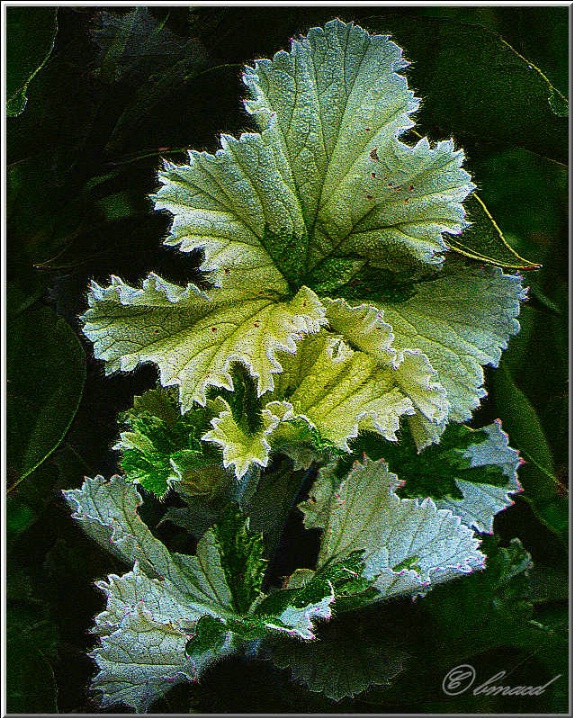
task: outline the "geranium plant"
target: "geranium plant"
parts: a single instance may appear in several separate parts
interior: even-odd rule
[[[480,536],[493,532],[493,517],[512,503],[520,460],[498,422],[479,428],[466,426],[485,394],[483,366],[497,366],[510,337],[520,329],[516,318],[525,295],[517,268],[529,268],[487,224],[491,221],[463,164],[465,155],[450,139],[433,144],[415,136],[412,116],[420,104],[400,73],[407,65],[400,48],[386,36],[370,34],[358,26],[334,20],[291,42],[291,48],[245,69],[246,109],[259,131],[223,137],[216,155],[191,150],[187,165],[164,163],[154,207],[173,216],[166,245],[202,255],[202,284],[177,285],[153,273],[135,287],[114,276],[106,287],[93,282],[82,327],[108,372],[129,371],[149,361],[158,367],[159,385],[134,400],[133,408],[119,416],[119,476],[87,479],[82,488],[64,493],[84,531],[128,566],[129,572],[100,582],[108,605],[96,618],[94,632],[100,641],[92,654],[99,670],[93,682],[106,706],[121,703],[143,711],[178,682],[200,680],[207,667],[231,654],[264,655],[335,700],[358,693],[377,679],[361,673],[337,680],[305,677],[283,651],[288,642],[299,647],[316,641],[317,627],[341,614],[400,596],[423,597],[433,586],[485,568]],[[320,547],[312,567],[299,568],[279,584],[272,570],[282,526],[292,511],[303,511],[305,528],[320,531]],[[138,512],[149,493],[161,498],[179,495],[180,505],[169,510],[166,518],[185,527],[198,542],[194,555],[171,551],[155,537]],[[499,246],[486,250],[483,233],[493,231]]]

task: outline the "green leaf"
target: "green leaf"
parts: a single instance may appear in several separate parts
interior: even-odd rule
[[[314,620],[330,617],[334,591],[330,581],[321,578],[297,589],[280,590],[265,598],[260,591],[266,564],[262,557],[263,549],[262,536],[249,530],[248,521],[233,507],[199,540],[196,556],[172,553],[154,536],[138,514],[141,501],[134,484],[116,475],[108,483],[101,477],[86,479],[81,490],[65,491],[64,496],[86,533],[113,554],[134,568],[122,577],[112,575],[97,584],[107,596],[107,607],[95,619],[94,633],[100,638],[100,643],[91,654],[100,669],[91,686],[101,693],[102,708],[122,702],[142,712],[178,682],[196,680],[211,663],[238,649],[241,644],[277,632],[309,640],[314,638]]]
[[[525,270],[540,269],[541,265],[522,258],[509,244],[485,204],[475,192],[466,202],[465,206],[468,220],[471,225],[458,237],[448,238],[448,244],[452,250],[467,257],[508,269],[520,269]]]
[[[416,418],[433,425],[437,437],[444,428],[449,408],[445,390],[437,380],[437,373],[432,367],[427,357],[418,350],[407,350],[398,352],[391,344],[394,337],[391,326],[383,321],[383,312],[368,303],[352,307],[343,299],[325,300],[327,311],[327,317],[332,328],[341,333],[350,344],[375,359],[379,366],[387,369],[391,367],[395,382],[404,395],[411,400]]]
[[[263,545],[262,534],[250,531],[249,526],[249,519],[245,519],[241,513],[235,506],[231,505],[215,526],[214,532],[222,558],[226,579],[233,595],[233,603],[236,611],[241,614],[246,614],[250,607],[260,596],[262,583],[267,563],[263,558]]]
[[[26,108],[28,87],[30,83],[47,62],[53,50],[57,31],[57,7],[22,7],[11,7],[7,12],[6,18],[7,62],[6,89],[6,112],[8,117],[15,117],[21,114]]]
[[[454,20],[394,14],[384,14],[369,18],[369,22],[376,30],[390,33],[404,47],[408,57],[415,61],[409,73],[413,84],[424,93],[423,115],[426,126],[435,128],[442,134],[452,134],[461,141],[479,141],[504,146],[519,146],[563,163],[567,163],[567,152],[562,138],[566,136],[567,119],[554,113],[555,97],[559,97],[559,106],[564,107],[567,101],[541,70],[521,55],[498,34],[480,25],[458,22]]]
[[[293,418],[300,417],[317,429],[321,437],[340,449],[347,451],[349,439],[357,435],[359,430],[368,428],[377,431],[390,441],[395,441],[400,417],[414,412],[411,400],[402,392],[394,372],[389,368],[384,368],[373,358],[363,352],[355,351],[346,345],[339,336],[324,334],[300,343],[297,354],[285,361],[284,372],[278,377],[276,390],[269,395],[269,400],[283,401],[292,407]]]
[[[194,635],[186,645],[186,654],[193,659],[201,656],[210,650],[215,651],[219,651],[224,647],[227,632],[223,621],[208,615],[200,618],[195,627],[195,631]]]
[[[391,469],[398,469],[406,482],[399,493],[408,497],[433,497],[437,507],[449,509],[461,518],[463,523],[481,533],[493,533],[493,516],[514,503],[510,496],[522,490],[517,478],[517,469],[523,463],[517,451],[509,447],[508,438],[499,421],[480,429],[472,429],[463,425],[449,424],[437,445],[431,446],[418,453],[414,442],[405,435],[398,444],[388,444],[372,434],[362,434],[352,445],[353,456],[365,455],[374,460],[385,459]],[[336,470],[336,475],[340,477],[351,469],[352,456],[340,458]]]
[[[455,483],[462,495],[461,499],[446,497],[435,503],[440,508],[448,508],[462,519],[463,523],[481,533],[493,533],[493,517],[513,504],[512,495],[523,490],[517,478],[517,469],[522,462],[517,451],[509,447],[507,434],[501,430],[499,421],[482,429],[487,436],[486,440],[469,446],[463,457],[469,461],[469,474],[481,472],[491,477],[493,470],[501,470],[504,480],[503,486],[492,485],[491,480],[477,482],[473,475],[470,481],[458,478]]]
[[[396,139],[414,124],[410,117],[420,103],[407,88],[406,80],[396,73],[407,66],[398,47],[385,36],[372,36],[359,27],[333,19],[322,28],[312,28],[305,38],[292,40],[290,53],[280,51],[271,61],[260,60],[246,70],[245,82],[253,98],[245,105],[262,130],[273,133],[287,158],[310,240],[307,255],[311,269],[334,252],[339,256],[354,254],[387,264],[388,256],[408,261],[409,256],[426,262],[440,262],[435,254],[444,248],[441,232],[459,233],[465,227],[461,202],[472,189],[468,174],[460,169],[463,154],[454,151],[452,142],[439,142],[433,150],[425,139],[412,148]]]
[[[441,272],[432,279],[416,284],[416,295],[399,304],[379,303],[383,320],[392,327],[395,349],[417,349],[427,356],[432,366],[437,372],[437,379],[446,390],[450,408],[449,420],[461,422],[468,420],[485,395],[483,365],[497,366],[510,336],[518,333],[519,325],[515,317],[519,314],[520,302],[526,297],[519,276],[504,274],[498,267],[479,267],[450,260]]]
[[[430,498],[420,503],[416,500],[399,498],[394,490],[400,485],[396,476],[389,472],[386,463],[366,460],[365,465],[357,464],[341,483],[332,469],[322,470],[307,502],[299,505],[305,514],[305,525],[309,528],[322,527],[323,532],[318,560],[318,569],[341,559],[358,550],[364,551],[364,577],[372,581],[379,594],[378,599],[407,594],[422,594],[431,586],[483,567],[484,557],[478,550],[479,543],[471,530],[461,524],[460,519],[447,510],[438,509]]]
[[[407,660],[407,653],[400,647],[389,643],[384,629],[363,620],[362,616],[346,616],[321,626],[316,641],[309,642],[291,641],[276,639],[269,646],[272,660],[275,665],[288,670],[293,679],[302,682],[310,691],[323,693],[327,698],[336,701],[359,694],[370,686],[389,685],[403,669]]]
[[[466,172],[460,168],[463,156],[448,140],[431,147],[425,138],[412,148],[402,143],[397,137],[414,124],[409,116],[419,105],[398,71],[406,67],[399,48],[386,37],[372,36],[359,27],[333,20],[323,28],[311,28],[307,37],[292,41],[290,52],[279,51],[272,61],[260,60],[243,75],[251,97],[245,106],[257,122],[262,134],[244,134],[238,139],[222,136],[222,148],[215,156],[191,151],[188,166],[167,165],[160,177],[163,185],[154,198],[156,209],[167,209],[174,217],[168,245],[176,245],[186,252],[199,248],[204,251],[203,271],[212,271],[216,284],[235,288],[245,281],[266,285],[287,282],[297,289],[312,277],[311,285],[324,287],[324,274],[317,269],[325,261],[345,275],[360,258],[395,269],[396,263],[439,262],[437,254],[445,249],[442,232],[458,234],[466,225],[461,203],[473,187]]]
[[[524,392],[516,385],[507,367],[503,367],[494,375],[494,396],[497,410],[513,441],[526,461],[520,472],[520,476],[524,489],[524,498],[529,501],[537,516],[554,532],[563,538],[567,537],[568,523],[568,503],[565,497],[560,495],[561,486],[555,474],[551,450],[536,411]]]
[[[92,688],[101,693],[102,708],[122,702],[139,712],[145,712],[151,704],[177,683],[194,680],[216,657],[209,645],[188,657],[186,647],[198,624],[196,611],[189,608],[182,595],[174,597],[165,589],[165,583],[145,577],[136,562],[133,570],[121,577],[110,575],[107,583],[102,581],[97,584],[107,596],[107,609],[96,617],[95,631],[100,637],[100,645],[90,655],[97,663],[99,670],[92,683]],[[217,657],[231,652],[230,641],[216,644]]]
[[[182,411],[188,411],[194,402],[205,404],[207,386],[215,386],[233,390],[230,366],[232,361],[242,362],[256,379],[259,395],[274,387],[273,375],[282,370],[276,352],[295,352],[297,340],[304,334],[317,332],[323,321],[324,312],[315,294],[303,287],[292,300],[263,290],[259,297],[253,296],[254,289],[246,287],[242,293],[218,289],[206,294],[192,284],[183,289],[164,280],[151,273],[140,289],[133,288],[114,276],[109,287],[101,287],[93,282],[89,299],[90,308],[83,317],[85,335],[94,342],[96,357],[105,360],[107,373],[133,370],[139,363],[152,362],[158,365],[163,386],[178,385]]]
[[[302,586],[291,589],[287,588],[273,592],[256,606],[254,614],[261,620],[266,628],[292,637],[313,640],[315,636],[314,622],[318,619],[330,619],[332,615],[331,605],[335,598],[334,590],[330,582],[324,579],[315,579]]]
[[[63,440],[77,411],[83,390],[85,376],[84,353],[80,343],[67,323],[46,306],[9,313],[8,368],[8,389],[7,393],[9,466],[14,478],[20,481],[28,476],[47,459]]]
[[[210,411],[197,406],[184,415],[180,413],[176,392],[171,389],[158,388],[135,398],[133,408],[119,416],[126,431],[121,432],[119,441],[112,447],[122,453],[120,464],[127,477],[162,498],[174,484],[187,493],[209,495],[217,492],[227,480],[225,472],[221,470],[214,472],[209,470],[213,464],[218,466],[221,456],[200,440],[209,425]]]
[[[72,517],[78,521],[87,535],[122,561],[130,565],[137,561],[144,572],[155,579],[159,578],[170,591],[182,597],[189,609],[195,611],[197,618],[206,613],[217,614],[231,611],[232,596],[226,582],[218,551],[212,533],[206,534],[198,546],[196,558],[180,554],[171,555],[165,546],[155,538],[137,512],[143,501],[132,483],[120,476],[114,476],[108,481],[100,476],[86,479],[81,489],[65,491],[64,496],[73,513]]]
[[[46,605],[39,602],[30,603],[8,602],[7,607],[6,635],[7,655],[6,696],[7,708],[10,713],[58,713],[58,688],[54,672],[54,667],[57,661],[58,639],[57,628],[49,616]]]
[[[262,412],[261,417],[262,425],[259,431],[251,433],[243,429],[234,419],[231,408],[225,400],[221,399],[222,411],[211,421],[213,428],[202,437],[204,441],[211,442],[221,446],[223,453],[223,464],[225,468],[233,466],[237,478],[241,479],[254,464],[264,467],[268,465],[271,446],[267,438],[274,430],[281,419],[267,406]],[[279,402],[272,402],[270,407],[276,406]]]

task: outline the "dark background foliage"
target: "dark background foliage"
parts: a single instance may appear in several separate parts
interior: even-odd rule
[[[522,312],[522,332],[512,343],[499,370],[487,372],[490,394],[474,421],[480,426],[499,416],[527,462],[519,474],[526,494],[495,521],[501,547],[517,536],[536,562],[529,579],[503,565],[495,539],[487,542],[490,570],[436,590],[421,602],[399,601],[340,624],[366,653],[384,644],[389,656],[410,656],[391,688],[373,688],[353,699],[335,703],[294,683],[268,661],[228,660],[211,669],[199,685],[179,687],[153,710],[180,712],[566,712],[567,618],[566,503],[568,454],[567,393],[567,120],[562,95],[567,89],[568,9],[563,7],[368,7],[159,7],[134,9],[114,7],[8,8],[8,180],[8,488],[7,511],[8,579],[8,708],[11,713],[98,711],[87,687],[95,666],[85,653],[94,645],[88,629],[104,601],[92,581],[122,568],[79,533],[61,499],[60,489],[80,486],[83,475],[113,474],[117,411],[127,410],[133,396],[154,384],[154,370],[145,367],[132,375],[106,378],[79,330],[78,316],[85,310],[87,283],[114,273],[133,283],[152,269],[177,282],[197,278],[197,258],[160,247],[169,218],[152,212],[147,195],[155,189],[160,157],[183,161],[183,148],[216,150],[219,132],[238,133],[252,126],[242,107],[241,65],[288,46],[289,37],[336,16],[394,35],[412,64],[406,74],[423,101],[418,129],[435,140],[451,136],[466,150],[468,168],[508,241],[526,258],[543,263],[543,270],[526,275],[531,297]],[[560,673],[564,675],[540,698],[445,696],[440,689],[444,674],[459,663],[472,663],[484,679],[503,669],[509,673],[505,683],[538,685]],[[310,548],[294,515],[281,542],[285,574]],[[153,527],[164,508],[157,503],[148,512]],[[177,539],[163,526],[155,530],[166,541]]]

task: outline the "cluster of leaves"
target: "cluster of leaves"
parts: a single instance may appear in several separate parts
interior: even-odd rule
[[[371,687],[364,704],[402,707],[416,675],[425,675],[427,689],[439,684],[421,658],[420,635],[442,649],[433,672],[444,674],[459,657],[509,644],[528,655],[534,647],[547,671],[563,670],[560,621],[522,598],[535,575],[523,548],[485,542],[480,553],[473,532],[492,532],[494,517],[520,488],[515,473],[519,459],[496,422],[476,431],[452,422],[466,421],[484,396],[482,364],[494,364],[512,332],[521,292],[517,279],[471,261],[513,269],[532,267],[505,243],[480,199],[466,198],[466,230],[460,202],[471,187],[452,145],[439,144],[454,186],[439,185],[441,167],[427,187],[416,174],[416,150],[431,175],[432,147],[419,142],[410,158],[414,189],[398,199],[412,214],[384,215],[402,185],[388,165],[388,192],[381,191],[378,174],[394,152],[397,167],[410,156],[392,130],[349,112],[353,131],[337,126],[342,148],[363,124],[373,142],[364,144],[365,171],[343,152],[337,160],[357,172],[328,202],[326,189],[338,182],[333,142],[288,92],[288,54],[279,52],[280,83],[266,60],[247,70],[251,112],[261,133],[226,139],[216,155],[192,153],[189,165],[168,165],[155,204],[175,216],[168,242],[191,254],[161,273],[186,283],[191,267],[196,288],[150,275],[140,290],[120,280],[92,289],[86,329],[111,372],[151,360],[160,366],[162,382],[180,387],[147,391],[121,418],[122,433],[115,446],[125,478],[91,480],[67,497],[86,531],[133,570],[101,584],[109,603],[95,621],[101,645],[92,653],[101,670],[95,681],[108,704],[122,702],[145,709],[176,682],[204,675],[202,707],[218,710],[217,675],[242,654],[266,656],[308,687],[338,701]],[[50,307],[29,307],[43,294],[47,273],[29,296],[13,295],[19,343],[12,342],[11,436],[14,482],[31,477],[52,492],[54,467],[68,474],[55,487],[91,468],[70,460],[67,433],[82,394],[84,357],[75,338]],[[10,169],[15,217],[26,257],[12,255],[23,272],[20,287],[30,280],[29,258],[51,271],[93,264],[94,232],[126,244],[126,276],[132,271],[131,229],[154,240],[161,229],[138,198],[153,187],[152,171],[144,190],[127,181],[140,154],[98,176],[61,175],[45,204],[72,195],[68,217],[42,222],[51,210],[26,211],[30,184],[26,161]],[[95,12],[89,29],[94,47],[91,85],[132,95],[105,141],[105,155],[115,157],[142,131],[141,119],[169,106],[159,100],[217,61],[175,21],[142,8],[122,14]],[[560,160],[562,97],[537,68],[484,28],[411,17],[366,19],[371,29],[391,32],[412,54],[439,31],[441,59],[462,54],[471,67],[484,60],[471,54],[485,43],[512,77],[503,94],[488,87],[488,111],[499,118],[499,97],[512,104],[512,120],[543,126],[543,133],[522,129],[518,144]],[[519,358],[496,378],[494,400],[506,428],[523,416],[514,434],[528,462],[521,472],[528,502],[546,526],[564,536],[566,516],[555,490],[555,467],[532,406],[512,382]],[[515,133],[450,105],[463,89],[465,107],[476,105],[466,78],[421,61],[411,70],[414,81],[429,97],[423,117],[432,136],[453,133],[465,143],[486,142],[514,142]],[[315,475],[316,463],[324,466],[302,505],[306,527],[322,529],[318,559],[295,562],[282,589],[272,589],[281,570],[272,560],[285,521],[303,481]],[[19,636],[20,614],[39,599],[21,595],[11,630],[12,656],[28,653],[31,659],[12,661],[15,684],[56,662],[58,636],[48,618]],[[47,104],[43,63],[71,14],[52,12],[46,44],[38,43],[38,64],[14,82],[14,115],[31,102],[18,122],[34,122],[34,87]],[[377,622],[387,627],[397,603],[376,605],[386,597],[425,593],[429,583],[482,565],[485,552],[489,570],[437,589],[419,605],[407,606],[407,624],[429,627],[403,641],[373,630]],[[389,546],[390,514],[401,536],[414,534],[405,517],[425,521],[423,535],[432,536],[432,516],[440,518],[445,541],[462,552],[451,565],[439,551],[439,534],[433,534],[434,553],[425,545],[405,546],[399,557],[370,550]],[[57,370],[39,395],[28,390],[45,369],[17,361],[29,344],[27,334],[44,333]],[[18,484],[10,508],[15,540],[35,523],[43,508],[25,483]],[[169,539],[174,525],[182,526],[200,541],[168,553],[138,516]],[[190,15],[198,34],[226,34],[227,11]],[[328,208],[362,192],[371,225],[351,203],[338,216]],[[292,46],[305,72],[311,69],[303,39]],[[448,254],[443,270],[432,267],[447,245],[469,261]],[[304,138],[315,161],[308,184],[300,179],[310,166],[300,139]],[[467,593],[457,639],[450,620]],[[30,397],[28,417],[13,423],[22,397]],[[332,673],[336,651],[349,669],[342,678]],[[49,559],[50,572],[67,563],[65,549]],[[131,481],[163,499],[159,505],[147,493],[144,506]],[[376,516],[354,499],[355,491],[378,506]],[[323,92],[318,116],[339,104]],[[385,222],[398,219],[403,235],[383,232]],[[188,120],[171,146],[190,142]],[[424,226],[423,213],[438,210],[438,226]],[[11,703],[29,709],[24,691],[12,694]],[[285,101],[292,110],[292,128],[281,124]],[[373,236],[385,238],[384,256],[370,244]],[[194,273],[195,249],[202,250],[202,274]],[[390,87],[400,66],[390,51]],[[534,278],[532,298],[549,301]],[[71,166],[88,135],[70,148]],[[407,92],[403,123],[416,102]],[[320,62],[325,87],[329,84],[329,62]],[[144,135],[156,137],[160,122],[151,122]],[[324,55],[319,32],[308,42]],[[372,660],[365,666],[356,650],[357,643]],[[435,335],[446,345],[444,351],[431,347]],[[139,346],[125,348],[126,330]],[[440,88],[450,112],[441,114]],[[489,620],[482,642],[474,635]],[[299,28],[325,20],[298,20]],[[522,249],[544,260],[535,246]],[[297,697],[305,711],[313,699]],[[112,441],[109,427],[99,443]],[[397,433],[401,416],[410,424]],[[62,341],[49,342],[55,328]],[[224,62],[233,61],[232,42]],[[368,98],[368,84],[356,86]],[[440,308],[428,317],[428,303]],[[433,188],[441,199],[431,205]]]

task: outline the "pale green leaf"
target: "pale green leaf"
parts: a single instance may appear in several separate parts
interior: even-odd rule
[[[358,550],[364,551],[364,577],[372,581],[381,598],[407,594],[422,594],[431,586],[484,567],[484,556],[478,549],[479,543],[473,532],[448,510],[439,509],[431,499],[422,500],[400,499],[394,490],[401,484],[395,475],[390,473],[384,461],[373,462],[366,459],[365,465],[357,464],[342,482],[337,482],[335,475],[331,470],[322,473],[317,482],[317,490],[312,490],[308,501],[299,506],[305,514],[305,524],[309,527],[323,527],[323,533],[318,561],[319,569],[341,559]]]
[[[518,275],[506,275],[499,268],[474,266],[450,260],[435,278],[416,284],[416,294],[401,303],[379,303],[384,319],[393,329],[395,349],[417,349],[427,356],[433,368],[437,371],[440,384],[445,388],[450,406],[450,419],[454,421],[467,421],[485,395],[483,365],[498,367],[501,351],[507,347],[508,339],[519,331],[519,324],[516,319],[520,309],[520,301],[526,297]]]
[[[258,298],[248,298],[230,290],[216,290],[207,295],[191,283],[184,288],[169,283],[151,273],[140,288],[133,288],[114,276],[109,287],[101,287],[93,282],[89,298],[90,308],[84,316],[84,332],[93,342],[96,357],[107,361],[107,372],[132,370],[141,363],[152,362],[158,365],[162,385],[178,385],[182,411],[188,411],[195,401],[205,405],[207,386],[217,386],[232,390],[233,386],[230,370],[233,361],[243,363],[257,381],[259,395],[274,387],[273,375],[282,370],[276,352],[296,352],[296,340],[306,333],[317,332],[323,322],[324,310],[315,294],[304,287],[293,298],[284,300],[270,292]]]
[[[211,421],[213,428],[202,437],[204,441],[212,442],[220,446],[223,452],[223,464],[225,468],[234,467],[235,474],[238,479],[242,478],[254,463],[264,468],[268,465],[270,450],[271,449],[268,438],[281,420],[270,409],[268,404],[261,414],[261,429],[255,433],[250,434],[241,427],[233,417],[229,404],[221,399],[224,406],[223,410]],[[272,402],[270,406],[278,405],[278,402]]]
[[[228,136],[221,137],[222,149],[215,155],[191,151],[189,165],[179,166],[167,162],[159,177],[163,186],[154,197],[156,209],[167,209],[174,217],[170,237],[165,244],[180,245],[182,252],[202,248],[205,258],[201,268],[205,271],[212,271],[215,282],[229,287],[256,288],[272,286],[278,292],[284,292],[287,286],[283,273],[276,265],[289,264],[301,264],[305,248],[297,246],[303,239],[306,230],[282,154],[278,151],[274,137],[268,133],[259,134],[245,133],[238,140]]]
[[[391,368],[383,368],[374,359],[363,352],[352,350],[340,337],[324,333],[308,341],[301,342],[297,354],[284,361],[284,371],[277,380],[277,389],[268,397],[280,400],[287,399],[292,406],[294,415],[308,421],[311,426],[316,427],[322,437],[345,451],[349,450],[348,440],[358,434],[359,429],[370,429],[378,432],[391,441],[395,441],[401,415],[414,413],[414,408],[410,399],[404,395],[397,383],[395,373]]]
[[[445,390],[437,380],[437,373],[432,367],[428,359],[419,349],[398,351],[392,345],[394,337],[391,326],[384,321],[384,312],[369,304],[351,306],[344,299],[328,300],[323,300],[327,310],[327,318],[331,327],[342,335],[354,347],[364,352],[376,360],[381,367],[392,368],[396,383],[405,395],[410,398],[415,409],[416,413],[412,419],[432,425],[434,441],[438,438],[445,425],[449,407]],[[428,442],[420,439],[415,425],[411,426],[414,436],[420,448]]]
[[[204,436],[205,440],[217,443],[222,447],[226,466],[234,465],[239,478],[253,465],[267,466],[272,449],[292,457],[296,466],[306,466],[319,457],[326,458],[334,451],[349,451],[348,441],[362,429],[376,431],[390,441],[396,441],[401,417],[415,412],[411,399],[404,393],[400,382],[405,375],[403,369],[413,364],[415,369],[419,357],[411,353],[403,353],[401,366],[397,369],[383,366],[365,352],[352,350],[337,336],[324,333],[302,340],[296,353],[283,360],[283,373],[277,376],[275,390],[262,398],[261,428],[250,435],[234,420],[228,406],[212,423],[215,428]],[[439,388],[435,394],[440,401],[444,391]]]
[[[101,476],[85,479],[82,489],[65,491],[64,496],[73,513],[72,517],[78,521],[85,532],[103,548],[131,566],[137,560],[143,571],[149,576],[162,579],[169,590],[182,594],[189,605],[193,605],[199,613],[216,613],[228,611],[231,605],[231,594],[226,584],[224,572],[211,535],[207,534],[198,545],[197,556],[187,556],[180,554],[170,554],[162,542],[155,538],[137,512],[143,501],[133,483],[120,476],[113,476],[108,482]]]
[[[333,19],[322,28],[313,28],[303,37],[292,41],[290,52],[279,51],[272,60],[258,60],[253,68],[247,68],[244,79],[252,98],[245,105],[263,130],[272,133],[287,161],[309,236],[308,258],[310,270],[329,255],[360,255],[384,266],[396,259],[404,261],[410,258],[432,263],[441,261],[435,254],[445,249],[442,232],[459,233],[466,225],[461,203],[473,187],[466,172],[460,169],[463,153],[454,151],[453,142],[441,142],[432,150],[425,138],[412,148],[399,141],[398,136],[415,124],[410,117],[420,103],[407,88],[406,79],[397,73],[408,65],[399,47],[386,36],[370,35],[360,27]]]
[[[198,543],[196,556],[171,553],[151,532],[138,515],[141,500],[134,483],[117,475],[108,483],[101,477],[85,480],[82,489],[64,492],[67,501],[86,533],[103,547],[134,568],[122,577],[113,575],[98,584],[107,597],[107,608],[96,617],[93,631],[101,641],[91,654],[100,669],[91,686],[102,693],[102,707],[122,702],[142,712],[178,682],[196,680],[207,666],[239,647],[241,642],[279,633],[307,640],[314,638],[314,621],[331,617],[330,605],[334,599],[333,586],[326,580],[316,580],[295,590],[280,590],[265,598],[260,590],[267,562],[262,558],[263,547],[262,536],[249,530],[249,522],[233,507],[214,528],[207,531]],[[217,632],[202,629],[217,623]]]
[[[212,272],[217,285],[236,287],[248,281],[252,286],[301,287],[322,263],[343,262],[335,271],[346,272],[360,266],[357,256],[394,269],[395,263],[440,262],[438,254],[447,248],[442,233],[459,234],[466,225],[462,202],[473,188],[468,173],[461,169],[464,154],[449,141],[439,143],[432,149],[425,138],[411,148],[397,138],[414,124],[410,116],[420,105],[398,71],[407,66],[400,49],[385,36],[370,35],[360,27],[334,20],[292,43],[290,52],[279,51],[272,60],[258,60],[253,68],[247,67],[243,77],[252,98],[244,104],[258,124],[262,134],[246,133],[235,139],[224,135],[216,155],[191,151],[188,165],[167,164],[160,176],[162,186],[154,197],[156,208],[168,210],[174,217],[168,245],[178,245],[183,251],[204,250],[203,270]]]
[[[455,482],[463,496],[462,500],[448,497],[435,501],[438,508],[447,508],[460,517],[463,523],[481,533],[493,533],[493,520],[496,514],[514,504],[511,495],[522,490],[517,477],[517,470],[521,463],[519,452],[509,447],[507,434],[502,431],[500,422],[498,421],[482,429],[487,435],[487,440],[471,445],[462,455],[469,460],[469,469],[499,465],[508,481],[503,487],[484,483],[477,483],[458,478]]]
[[[97,616],[94,632],[100,636],[101,643],[91,654],[100,669],[91,686],[101,693],[101,703],[104,708],[117,703],[125,703],[141,713],[177,683],[195,680],[210,663],[233,650],[229,634],[216,652],[208,649],[192,658],[186,655],[185,646],[194,633],[198,615],[189,606],[182,595],[175,597],[166,590],[164,583],[147,577],[135,563],[133,571],[121,577],[109,576],[107,582],[98,582],[107,597],[107,609]]]

